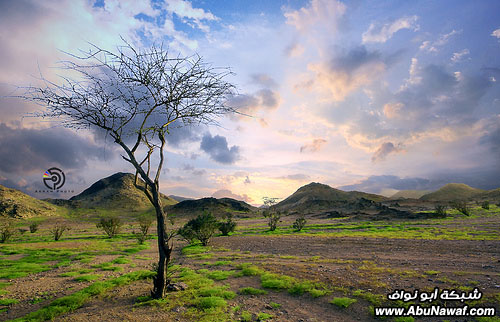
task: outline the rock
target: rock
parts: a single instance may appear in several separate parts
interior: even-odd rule
[[[167,285],[166,288],[167,292],[182,291],[187,289],[188,288],[187,284],[183,283],[184,282],[180,282],[178,283],[172,283]]]

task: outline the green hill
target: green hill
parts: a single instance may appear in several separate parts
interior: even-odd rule
[[[96,182],[77,196],[70,198],[70,201],[78,203],[81,207],[90,208],[124,209],[135,210],[147,209],[153,206],[142,191],[135,187],[134,183],[135,179],[134,175],[130,173],[123,173],[119,172]],[[178,202],[162,194],[161,195],[163,205],[171,205]],[[139,181],[143,184],[142,180]]]
[[[473,188],[465,184],[459,183],[451,183],[447,184],[436,191],[426,194],[419,198],[420,200],[431,201],[448,201],[464,199],[469,199],[474,197],[485,192],[484,190]]]
[[[208,211],[215,215],[222,215],[226,213],[238,214],[249,213],[257,209],[243,201],[236,200],[231,198],[218,198],[208,197],[194,200],[185,200],[171,206],[165,207],[166,212],[171,215],[180,216],[185,215],[194,216],[203,213],[204,211]]]
[[[0,184],[0,216],[6,216],[16,218],[23,218],[23,219],[41,216],[50,216],[55,215],[58,211],[58,207],[49,203],[32,197],[18,190],[5,187]]]
[[[427,194],[431,193],[433,191],[427,190],[401,190],[396,193],[389,198],[392,199],[418,199],[424,195]]]
[[[362,199],[379,202],[385,200],[385,197],[378,195],[355,191],[348,192],[333,188],[327,185],[313,182],[300,188],[294,193],[276,205],[276,209],[288,211],[288,210],[313,212],[338,206],[340,204],[358,201]]]

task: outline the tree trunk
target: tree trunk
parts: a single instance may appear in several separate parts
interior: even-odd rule
[[[153,193],[154,204],[156,212],[157,218],[157,229],[158,241],[159,259],[158,263],[157,274],[154,280],[154,287],[152,293],[152,297],[156,299],[163,298],[165,293],[166,284],[170,282],[168,279],[168,266],[170,262],[171,258],[172,247],[169,244],[169,240],[168,235],[166,231],[165,222],[166,217],[161,205],[161,200],[160,202],[158,194],[155,190]]]

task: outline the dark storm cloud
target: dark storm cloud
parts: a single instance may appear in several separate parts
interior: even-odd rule
[[[201,126],[188,125],[184,126],[170,129],[168,135],[166,135],[166,139],[169,145],[176,147],[178,147],[184,143],[200,141],[200,137],[199,133],[201,132],[202,128]]]
[[[427,179],[423,178],[401,178],[397,176],[389,175],[381,175],[377,176],[371,176],[367,178],[356,184],[350,185],[345,185],[338,188],[346,191],[350,191],[354,190],[375,193],[379,193],[382,189],[386,188],[400,190],[431,190],[439,188],[436,184]]]
[[[238,146],[233,146],[229,148],[226,138],[222,136],[217,135],[213,137],[209,132],[203,136],[200,146],[202,150],[209,154],[210,158],[217,162],[225,164],[232,164],[236,162],[240,158]]]
[[[382,144],[381,145],[372,156],[372,162],[376,162],[385,160],[386,156],[392,153],[396,153],[401,151],[402,150],[400,146],[401,145],[396,146],[391,142],[386,142]]]
[[[103,148],[95,145],[77,135],[73,132],[62,128],[40,129],[32,129],[12,127],[4,123],[0,123],[0,171],[8,173],[18,173],[25,172],[40,171],[52,166],[60,166],[67,169],[75,169],[84,167],[87,161],[93,159],[104,159]]]
[[[500,160],[500,117],[497,117],[496,121],[486,127],[486,133],[479,140],[479,144],[485,146],[490,150],[492,154],[496,156],[497,160]]]

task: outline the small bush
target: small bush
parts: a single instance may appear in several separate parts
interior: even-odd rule
[[[456,201],[452,203],[452,207],[461,213],[466,216],[470,216],[470,209],[466,201]]]
[[[297,231],[301,231],[304,227],[307,221],[306,220],[304,214],[301,214],[295,221],[293,224],[293,228]]]
[[[34,232],[38,231],[39,225],[40,224],[36,222],[32,222],[29,227],[30,233],[36,233]]]
[[[342,308],[346,308],[358,301],[355,299],[353,299],[345,297],[340,297],[338,298],[334,298],[330,303],[335,305],[338,307]]]
[[[265,321],[271,319],[273,316],[272,315],[267,313],[262,312],[257,314],[257,320],[260,321]]]
[[[215,233],[215,231],[218,227],[218,223],[215,217],[211,213],[207,212],[187,222],[178,232],[180,235],[192,243],[197,239],[201,242],[203,246],[207,246],[210,240]]]
[[[490,202],[488,201],[484,201],[483,203],[482,201],[481,207],[486,210],[489,210],[490,208]]]
[[[434,214],[435,212],[435,217],[440,218],[445,218],[447,215],[447,207],[443,205],[437,205],[436,204]]]
[[[139,223],[139,232],[133,232],[136,238],[140,244],[143,244],[147,239],[149,230],[153,222],[153,218],[149,216],[145,215],[140,217],[138,221]]]
[[[53,235],[55,241],[58,241],[62,236],[65,230],[70,230],[70,227],[68,226],[64,223],[59,223],[52,227],[51,232]]]
[[[103,230],[107,234],[109,238],[112,238],[118,234],[120,229],[122,225],[120,218],[116,217],[101,217],[99,221],[96,225],[96,227]]]
[[[10,240],[10,239],[15,233],[15,228],[13,222],[10,220],[7,219],[0,221],[0,243],[4,243]]]
[[[223,236],[227,236],[230,234],[228,233],[234,232],[234,231],[236,227],[236,222],[232,220],[232,215],[230,214],[228,214],[225,221],[222,221],[218,223],[218,228],[221,232]]]

